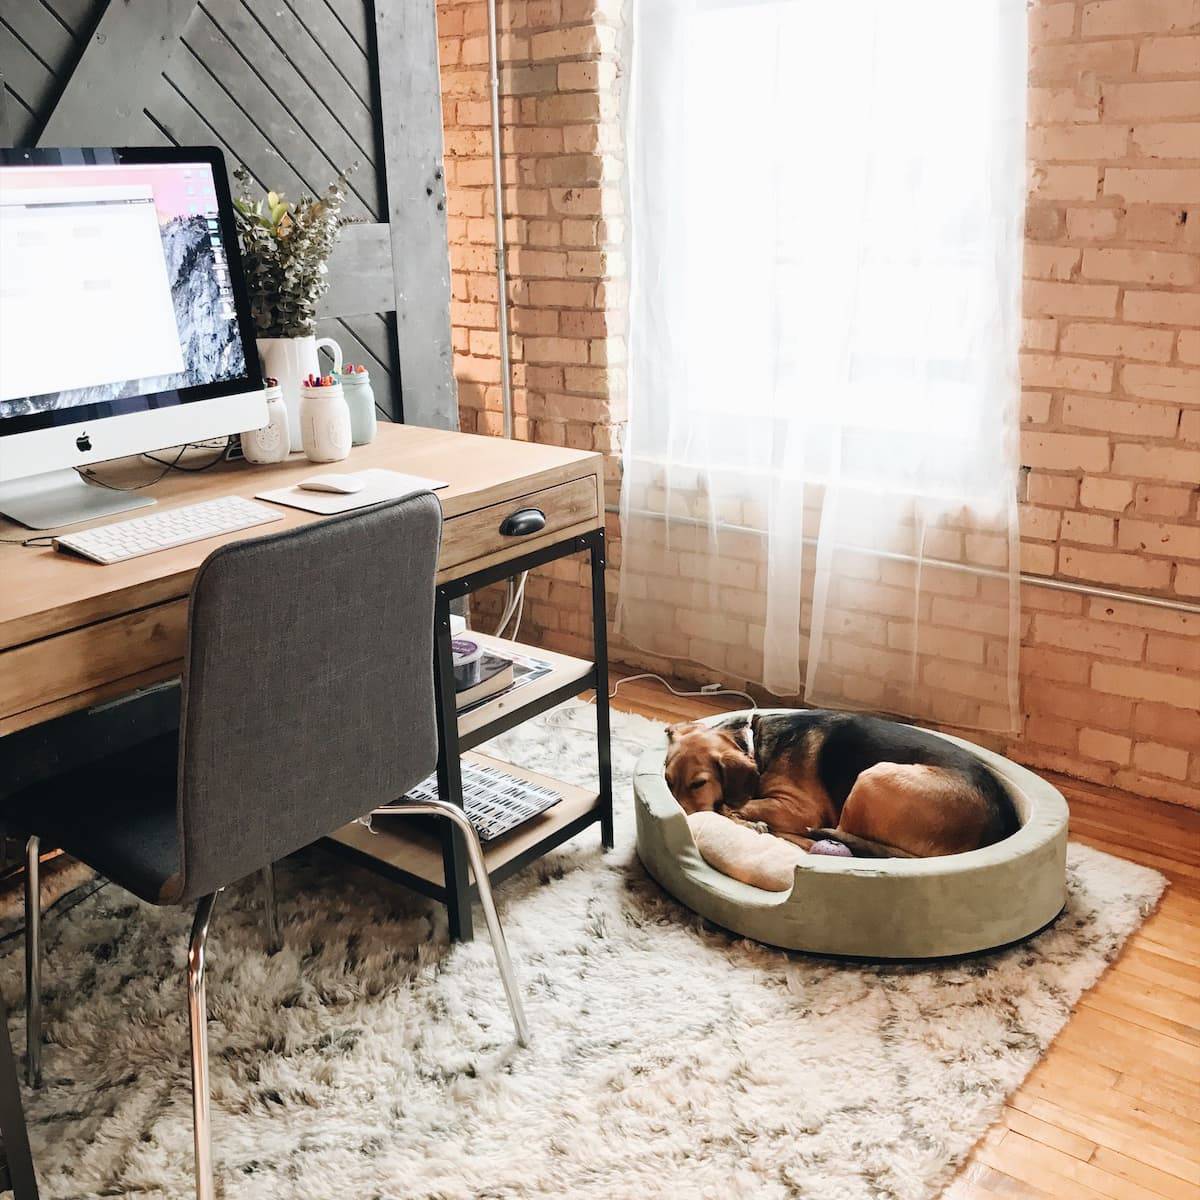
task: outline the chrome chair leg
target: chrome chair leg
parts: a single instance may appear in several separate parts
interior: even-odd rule
[[[32,835],[27,842],[24,898],[25,914],[26,1010],[27,1032],[26,1081],[31,1088],[41,1086],[42,1002],[41,983],[41,909],[40,886],[40,838]]]
[[[269,954],[277,954],[282,948],[282,939],[278,917],[274,869],[273,864],[269,864],[261,870],[262,893],[263,893],[267,948]]]
[[[440,800],[405,801],[376,809],[375,814],[383,815],[431,814],[447,818],[463,832],[470,864],[477,886],[494,953],[515,1028],[518,1044],[523,1047],[528,1046],[529,1036],[525,1015],[507,947],[496,909],[480,842],[477,834],[462,808],[454,804]]]
[[[213,893],[202,898],[198,903],[189,944],[187,972],[192,1075],[196,1191],[197,1200],[215,1200],[214,1176],[212,1159],[205,975],[205,953],[208,930],[217,894]]]

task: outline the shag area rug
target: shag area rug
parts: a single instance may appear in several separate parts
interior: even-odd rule
[[[646,877],[634,854],[629,774],[640,749],[662,737],[660,725],[614,713],[618,849],[602,855],[596,828],[497,889],[533,1032],[531,1049],[517,1050],[485,931],[470,945],[447,947],[442,910],[317,849],[281,865],[279,887],[286,948],[273,958],[263,953],[258,892],[248,884],[219,898],[210,941],[209,995],[215,1146],[221,1193],[229,1200],[348,1198],[386,1200],[647,1200],[654,1197],[926,1200],[937,1195],[1068,1017],[1072,1007],[1153,907],[1165,883],[1156,873],[1079,846],[1070,848],[1070,905],[1057,924],[1024,946],[969,961],[920,967],[849,966],[775,951],[705,926]],[[184,1198],[192,1194],[192,1141],[183,971],[188,915],[144,906],[110,886],[69,894],[47,918],[45,1085],[25,1099],[45,1197],[124,1196]],[[581,784],[594,779],[593,709],[575,705],[499,738],[492,751]],[[23,1045],[21,939],[6,940],[0,978],[17,1047]]]

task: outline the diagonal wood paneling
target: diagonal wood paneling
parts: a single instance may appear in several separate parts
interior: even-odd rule
[[[16,144],[27,144],[37,124],[39,113],[47,108],[56,88],[56,77],[16,36],[7,24],[0,22],[0,61],[3,65],[7,135]]]
[[[41,125],[36,144],[43,146],[75,146],[140,145],[161,140],[143,111],[142,88],[153,85],[194,8],[195,0],[157,0],[153,6],[122,1],[103,6],[78,62]]]
[[[387,166],[388,215],[397,301],[396,335],[401,363],[405,364],[405,406],[414,424],[457,428],[457,400],[453,377],[451,332],[444,316],[449,310],[451,284],[446,239],[446,193],[442,146],[442,116],[436,12],[430,0],[375,0],[377,61],[388,64],[387,87],[380,90],[380,122]]]
[[[71,28],[37,0],[0,0],[0,71],[4,76],[7,135],[17,146],[28,143],[52,106],[79,55],[79,43]]]
[[[238,0],[270,38],[279,55],[297,76],[304,80],[319,107],[323,107],[343,130],[358,153],[354,156],[373,166],[380,161],[371,99],[361,97],[340,73],[332,68],[319,40],[319,33],[304,25],[290,8],[280,4],[278,0]],[[305,120],[313,120],[314,106],[306,104],[293,109],[293,114],[300,112]],[[376,211],[382,211],[382,188],[377,186]],[[355,0],[366,11],[363,0]],[[315,80],[315,86],[306,82]]]
[[[104,5],[102,0],[40,0],[48,9],[81,40],[86,40]]]
[[[153,123],[178,144],[214,141],[222,147],[231,166],[241,162],[260,186],[282,192],[291,198],[322,192],[341,166],[355,164],[345,212],[359,224],[347,228],[331,263],[331,288],[322,305],[321,335],[335,337],[349,361],[364,361],[372,372],[375,394],[390,415],[400,416],[399,380],[393,339],[387,334],[395,304],[390,255],[378,224],[383,207],[375,122],[370,104],[372,67],[367,47],[358,45],[334,11],[347,13],[366,23],[370,0],[317,0],[309,5],[293,0],[199,0],[163,73],[162,86],[146,105]]]
[[[369,24],[370,6],[366,4],[330,4],[325,0],[289,0],[289,6],[317,43],[333,68],[347,83],[367,109],[372,107],[373,83],[366,30]],[[356,25],[363,31],[358,40],[348,31]],[[408,0],[420,4],[423,0]]]
[[[4,76],[5,110],[7,117],[7,137],[16,145],[31,144],[77,62],[103,0],[0,0],[0,73]]]
[[[0,75],[4,75],[8,135],[15,145],[99,144],[217,145],[231,166],[244,165],[258,185],[295,197],[322,192],[340,167],[355,163],[345,212],[352,218],[330,265],[331,287],[321,307],[321,333],[337,338],[349,360],[366,362],[374,375],[376,396],[391,415],[401,416],[399,348],[412,355],[415,412],[423,422],[458,427],[447,357],[449,315],[431,315],[410,309],[436,309],[442,272],[428,286],[414,286],[445,240],[441,182],[440,115],[432,24],[434,0],[0,0]],[[409,102],[418,90],[433,87],[432,101],[422,99],[410,126],[395,101],[379,113],[376,28],[389,28],[389,87]],[[397,266],[402,244],[410,250],[411,266]],[[396,315],[398,279],[405,285],[401,316]],[[417,20],[398,15],[410,7],[423,10]],[[398,175],[389,189],[385,159]],[[409,213],[428,199],[429,213]],[[419,168],[420,182],[402,177]],[[130,65],[140,68],[131,87]]]
[[[379,378],[387,378],[394,352],[393,327],[391,322],[380,314],[370,314],[364,317],[327,319],[318,322],[318,336],[334,338],[341,348],[346,362],[361,363],[370,371],[373,390],[377,403],[387,415],[392,416],[387,406],[387,397],[378,383]]]
[[[243,0],[209,0],[203,5],[212,25],[235,49],[245,67],[257,79],[259,95],[276,110],[276,121],[289,124],[301,135],[295,140],[304,148],[306,167],[301,173],[313,187],[322,187],[337,169],[357,162],[358,168],[351,177],[351,187],[362,208],[362,213],[377,221],[382,210],[369,109],[362,109],[363,123],[358,133],[365,145],[360,145],[338,119],[323,88],[311,85],[302,73],[280,50],[279,31],[264,25]],[[302,160],[294,157],[293,162],[299,170]]]
[[[0,19],[44,65],[56,74],[77,55],[77,42],[71,29],[40,3],[4,1],[0,8]]]

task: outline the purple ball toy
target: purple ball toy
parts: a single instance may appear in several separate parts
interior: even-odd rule
[[[815,855],[822,855],[838,857],[854,857],[853,853],[848,847],[841,843],[830,839],[825,839],[814,842],[808,853]]]

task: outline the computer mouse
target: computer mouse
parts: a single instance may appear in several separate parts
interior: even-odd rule
[[[343,474],[328,474],[312,477],[302,481],[297,485],[302,489],[310,491],[343,494],[352,494],[361,491],[366,485],[358,476]]]

